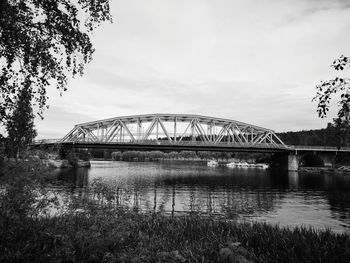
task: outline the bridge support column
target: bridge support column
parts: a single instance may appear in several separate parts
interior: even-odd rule
[[[285,169],[289,171],[297,171],[299,168],[299,164],[303,158],[305,166],[333,167],[335,163],[336,154],[331,152],[319,152],[305,151],[307,152],[295,151],[297,152],[283,153],[277,153],[272,156],[271,163],[272,167]],[[307,157],[313,157],[313,154],[317,158],[319,158],[323,164],[321,165],[317,165],[308,159],[304,159]]]
[[[288,154],[288,160],[287,167],[288,171],[297,171],[299,167],[299,159],[297,154]]]
[[[297,171],[299,167],[300,156],[298,154],[294,153],[277,153],[273,155],[271,159],[271,166],[275,168],[284,169],[290,171]]]

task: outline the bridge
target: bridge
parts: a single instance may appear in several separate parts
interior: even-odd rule
[[[235,146],[270,148],[281,148],[285,147],[284,143],[278,138],[273,130],[268,129],[237,121],[226,119],[195,115],[173,114],[151,114],[149,115],[142,115],[118,117],[114,118],[79,124],[74,127],[60,142],[68,142],[101,143],[105,144],[122,143],[150,145],[155,144],[182,145],[190,142],[193,144],[203,144],[214,147],[223,144]]]
[[[202,151],[252,152],[273,153],[280,155],[290,170],[297,169],[300,156],[312,152],[322,153],[321,156],[326,156],[324,162],[328,164],[330,161],[326,157],[333,155],[340,151],[350,152],[350,149],[338,149],[334,147],[313,147],[291,146],[285,145],[273,130],[242,122],[234,120],[189,114],[150,114],[146,115],[123,116],[90,122],[75,125],[71,131],[60,140],[45,140],[37,141],[36,144],[59,144],[77,148],[96,148],[126,150],[157,150],[168,151],[172,150],[179,151],[185,150]]]

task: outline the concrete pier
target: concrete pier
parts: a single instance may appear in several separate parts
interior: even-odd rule
[[[321,164],[321,167],[333,167],[335,163],[336,152],[318,152],[314,151],[306,152],[305,151],[301,152],[295,151],[296,152],[282,153],[277,153],[272,156],[272,167],[286,169],[289,171],[297,171],[301,162],[307,162],[303,164],[307,166],[313,166],[306,161],[311,159]]]

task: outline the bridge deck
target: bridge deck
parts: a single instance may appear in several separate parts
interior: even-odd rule
[[[289,149],[292,150],[302,152],[321,152],[319,151],[326,152],[350,152],[350,147],[340,147],[322,146],[304,146],[292,145],[288,145]]]
[[[165,140],[153,141],[155,140],[146,141],[124,142],[88,142],[90,141],[82,142],[63,142],[59,139],[45,139],[36,141],[32,144],[37,146],[42,145],[61,145],[72,146],[78,148],[91,148],[125,150],[165,150],[167,151],[172,150],[179,151],[183,150],[206,151],[233,151],[256,152],[271,152],[269,153],[278,152],[350,152],[350,148],[343,147],[313,146],[281,145],[273,145],[268,143],[264,144],[258,144],[254,145],[250,143],[235,143],[225,142],[212,144],[207,142],[199,141],[186,141],[176,142],[176,143]]]

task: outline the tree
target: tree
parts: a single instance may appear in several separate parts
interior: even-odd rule
[[[201,159],[203,160],[204,159],[206,160],[210,158],[211,154],[210,156],[210,152],[206,151],[198,151],[197,156]]]
[[[18,157],[19,153],[25,149],[29,143],[31,143],[37,134],[34,128],[34,116],[31,104],[32,97],[31,96],[32,91],[29,85],[30,81],[26,81],[24,87],[21,91],[19,95],[18,101],[16,103],[16,107],[6,124],[6,127],[8,135],[7,139],[6,148],[7,154],[11,157]]]
[[[339,142],[338,147],[342,146],[349,147],[350,147],[350,127],[349,116],[348,116],[344,118],[340,118],[338,113],[338,118],[335,118],[334,121],[335,125],[334,125],[337,131],[338,138],[339,136]]]
[[[55,86],[61,93],[66,90],[68,77],[83,74],[84,67],[91,59],[94,51],[89,35],[102,21],[111,20],[109,9],[109,0],[0,0],[0,125],[4,123],[15,108],[25,82],[32,88],[28,90],[30,96],[38,107],[38,114],[41,115],[46,105],[47,99],[46,90],[48,86]]]
[[[349,146],[350,142],[350,78],[345,78],[337,77],[327,81],[323,81],[318,85],[316,87],[317,92],[313,100],[317,101],[317,110],[319,117],[324,118],[329,110],[329,104],[333,95],[337,93],[340,94],[340,99],[338,103],[340,107],[337,116],[334,120],[335,126],[337,128],[342,139],[342,145]],[[337,71],[341,70],[341,71],[350,66],[350,58],[342,55],[340,58],[336,59],[331,66]]]

